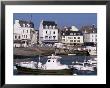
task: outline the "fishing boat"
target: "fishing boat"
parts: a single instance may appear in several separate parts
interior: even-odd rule
[[[40,62],[40,58],[39,56],[39,61],[37,62],[32,61],[30,62],[21,62],[16,64],[17,71],[20,73],[27,74],[43,75],[73,75],[73,70],[71,68],[70,69],[68,65],[61,64],[59,60],[61,57],[62,59],[62,57],[54,55],[53,53],[51,56],[47,56],[48,59],[47,60],[45,64],[44,64]]]
[[[79,62],[75,61],[77,62],[72,62],[73,66],[74,69],[82,71],[94,71],[94,67],[90,64],[84,60],[84,62]]]
[[[76,63],[78,64],[74,64],[73,67],[75,69],[83,71],[94,71],[94,68],[91,66],[86,66],[88,65],[84,66],[84,63]]]

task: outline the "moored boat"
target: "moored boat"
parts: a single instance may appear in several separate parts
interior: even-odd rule
[[[59,56],[56,56],[52,54],[52,56],[48,56],[47,58],[50,58],[45,62],[47,63],[43,64],[40,62],[40,56],[39,58],[39,62],[33,62],[35,61],[27,62],[21,62],[16,64],[16,66],[18,73],[25,74],[29,74],[34,75],[32,74],[39,75],[73,75],[73,70],[72,69],[68,67],[68,65],[61,64],[59,60],[59,58],[63,58]]]

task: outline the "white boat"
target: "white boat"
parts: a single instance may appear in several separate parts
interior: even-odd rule
[[[89,71],[94,71],[94,67],[93,66],[88,64],[85,62],[73,62],[73,68],[78,70]]]
[[[68,65],[64,65],[60,63],[59,58],[63,58],[59,56],[55,56],[53,53],[52,56],[48,56],[47,58],[50,58],[45,62],[47,63],[43,64],[40,62],[40,56],[39,58],[39,62],[38,63],[33,61],[29,62],[20,62],[20,63],[16,65],[18,71],[24,73],[34,74],[47,75],[72,75],[73,74],[73,70],[68,67]]]
[[[88,60],[87,63],[90,64],[94,67],[98,66],[97,65],[97,58],[93,58],[93,59]]]
[[[69,69],[68,65],[62,65],[58,60],[59,58],[63,58],[59,56],[55,56],[53,53],[52,56],[48,56],[47,58],[49,58],[45,64],[43,66],[42,64],[42,69],[49,70],[56,70],[65,69]]]

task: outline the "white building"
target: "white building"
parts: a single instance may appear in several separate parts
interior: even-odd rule
[[[31,46],[37,42],[36,39],[36,33],[34,29],[34,24],[31,22],[24,21],[20,20],[15,20],[14,27],[14,47],[27,47]]]
[[[85,33],[84,36],[84,42],[86,43],[87,42],[88,43],[93,42],[95,45],[97,42],[97,33]]]
[[[42,20],[40,24],[39,31],[39,43],[42,44],[42,43],[47,44],[53,44],[57,42],[58,42],[58,31],[57,24],[53,21],[44,21]]]
[[[61,33],[61,38],[62,38],[61,42],[65,44],[75,45],[79,45],[83,44],[83,36],[81,32],[74,26],[70,27],[72,28],[65,28]]]

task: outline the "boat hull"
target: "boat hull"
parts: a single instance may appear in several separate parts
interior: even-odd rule
[[[29,68],[18,66],[16,65],[18,75],[19,74],[21,74],[28,75],[26,74],[31,75],[73,75],[73,70],[72,69],[68,69],[56,70],[48,70],[34,69]]]

